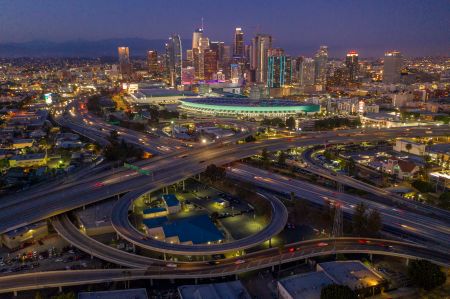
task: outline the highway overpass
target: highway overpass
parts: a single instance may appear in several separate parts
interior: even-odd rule
[[[192,268],[189,264],[181,264],[176,268],[164,266],[153,267],[146,269],[114,269],[80,270],[38,272],[16,275],[9,275],[0,277],[0,293],[5,293],[53,287],[57,287],[99,283],[108,283],[114,281],[124,281],[144,279],[188,279],[222,277],[275,266],[281,264],[319,256],[350,253],[394,256],[409,259],[425,259],[446,267],[450,266],[450,257],[448,253],[443,253],[430,248],[407,243],[378,239],[338,238],[340,239],[324,239],[299,242],[286,245],[280,252],[280,248],[273,248],[246,255],[240,258],[246,262],[237,264],[235,259],[225,260],[216,265],[210,265],[206,263],[201,267]]]

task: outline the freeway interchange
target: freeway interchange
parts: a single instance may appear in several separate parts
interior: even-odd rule
[[[347,238],[323,241],[324,246],[318,246],[317,242],[301,244],[300,249],[280,254],[274,249],[245,256],[245,263],[237,265],[235,260],[224,261],[218,265],[192,264],[182,265],[175,269],[168,269],[160,262],[149,259],[143,262],[144,257],[139,257],[129,254],[114,252],[111,247],[92,243],[92,239],[80,233],[63,214],[74,209],[111,197],[124,195],[118,199],[113,211],[112,223],[118,234],[138,246],[164,252],[179,254],[208,254],[242,249],[250,247],[270,238],[280,230],[280,226],[286,222],[287,214],[283,205],[275,198],[268,198],[272,205],[272,223],[277,224],[263,231],[265,235],[257,235],[230,243],[197,246],[175,245],[147,239],[129,223],[127,213],[133,201],[143,194],[157,190],[202,172],[208,164],[224,165],[259,153],[265,148],[269,151],[282,150],[299,146],[309,146],[326,143],[331,144],[359,142],[369,140],[384,140],[397,137],[437,136],[448,135],[448,127],[435,127],[431,133],[428,128],[416,127],[407,129],[399,128],[379,130],[327,132],[286,138],[261,140],[244,144],[223,143],[179,151],[135,164],[153,173],[153,177],[143,176],[123,168],[103,171],[75,181],[66,182],[52,188],[44,188],[21,195],[7,197],[0,204],[0,232],[3,233],[37,221],[61,215],[53,219],[54,227],[67,241],[91,254],[112,262],[134,268],[146,267],[146,270],[131,270],[126,273],[119,270],[66,271],[64,275],[54,272],[34,274],[36,278],[31,282],[24,277],[29,274],[0,277],[0,289],[8,291],[31,289],[38,285],[45,286],[50,277],[58,286],[100,281],[125,280],[144,278],[162,278],[205,277],[222,276],[270,266],[276,263],[326,254],[344,252],[361,252],[392,255],[409,258],[421,258],[431,260],[442,265],[450,265],[450,256],[434,247],[425,247],[409,243],[381,246],[393,241],[384,240],[368,244],[360,244]],[[444,249],[450,246],[450,230],[445,222],[407,211],[402,212],[376,203],[371,203],[381,211],[384,223],[388,226],[394,227],[403,234],[420,234],[425,240],[441,244]],[[297,192],[317,203],[323,204],[323,197],[337,197],[346,204],[345,209],[349,211],[358,199],[346,194],[335,195],[328,189],[319,187],[303,186],[286,178],[239,165],[230,170],[230,175],[261,185]],[[417,206],[418,211],[424,207]]]

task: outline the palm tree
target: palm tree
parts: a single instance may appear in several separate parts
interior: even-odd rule
[[[407,143],[405,147],[408,152],[409,154],[411,149],[412,149],[412,145],[413,144]]]

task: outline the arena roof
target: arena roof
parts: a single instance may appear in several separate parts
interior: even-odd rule
[[[313,112],[317,112],[321,109],[319,105],[307,104],[301,103],[296,101],[279,99],[271,99],[257,100],[237,98],[187,98],[180,101],[183,108],[224,112],[224,111],[238,113],[240,112],[245,113],[269,113],[273,112],[280,113],[290,113]]]

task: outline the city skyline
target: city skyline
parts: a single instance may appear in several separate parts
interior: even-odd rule
[[[311,55],[319,45],[329,45],[330,57],[343,57],[348,50],[356,49],[362,57],[381,57],[385,51],[398,50],[408,56],[446,55],[448,51],[448,21],[445,15],[445,1],[436,1],[432,5],[414,1],[397,1],[393,3],[360,3],[356,5],[351,1],[343,1],[336,5],[324,2],[295,4],[296,10],[283,9],[291,6],[293,1],[283,1],[276,5],[263,0],[257,7],[249,3],[239,3],[239,9],[236,9],[237,2],[230,1],[216,6],[203,1],[194,9],[183,3],[138,3],[134,6],[124,8],[118,1],[109,1],[107,6],[101,1],[91,4],[67,2],[61,3],[56,6],[47,1],[41,1],[41,5],[31,11],[24,2],[18,1],[4,6],[0,23],[0,44],[19,43],[38,40],[57,42],[84,40],[95,41],[111,39],[139,38],[152,40],[165,39],[172,34],[179,34],[183,41],[190,39],[193,31],[201,26],[201,19],[204,18],[204,34],[212,40],[219,40],[232,44],[235,27],[241,27],[245,33],[244,44],[249,44],[252,37],[259,33],[267,33],[273,36],[275,46],[284,48],[291,55]],[[13,18],[19,12],[24,18]],[[61,26],[51,26],[56,22]]]

